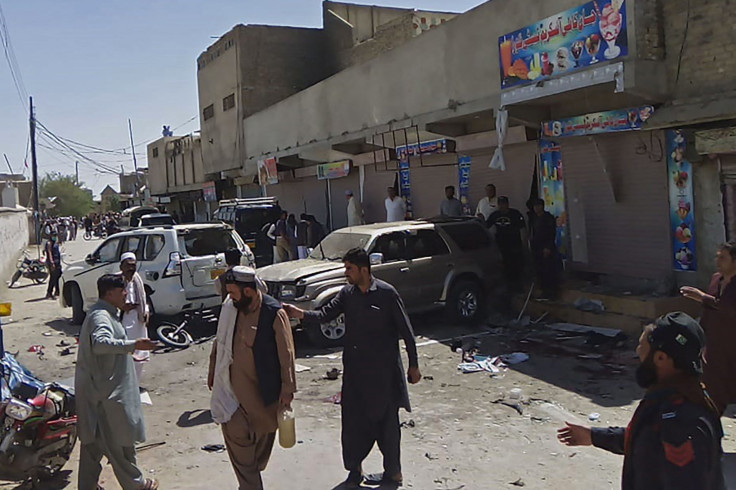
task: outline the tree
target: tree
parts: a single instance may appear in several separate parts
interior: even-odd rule
[[[121,205],[119,197],[116,195],[112,195],[109,199],[108,201],[109,211],[116,212],[120,212],[121,210]]]
[[[39,191],[41,197],[55,197],[54,207],[50,214],[61,216],[73,216],[80,217],[85,215],[94,209],[94,202],[91,193],[86,190],[83,183],[76,184],[74,175],[63,175],[58,172],[47,173],[41,180]]]

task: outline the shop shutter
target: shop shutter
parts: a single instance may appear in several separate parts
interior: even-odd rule
[[[583,232],[587,245],[587,263],[573,263],[576,270],[644,278],[662,279],[671,273],[671,254],[667,177],[663,132],[649,132],[600,135],[594,137],[599,151],[588,137],[563,138],[559,141],[562,149],[563,173],[565,181],[567,209],[578,206],[569,216],[585,216],[583,228],[570,221],[570,237]],[[611,184],[598,155],[598,150],[607,163],[609,173],[618,193],[618,200],[614,200]]]
[[[497,187],[497,196],[505,196],[509,198],[511,207],[518,209],[521,213],[526,213],[526,201],[529,199],[538,149],[537,141],[527,143],[511,145],[504,148],[504,155],[507,169],[503,171],[488,168],[493,154],[493,150],[475,155],[471,154],[472,162],[470,180],[470,199],[474,211],[480,199],[485,198],[485,186],[492,183]]]
[[[347,227],[347,201],[345,195],[346,190],[352,190],[356,197],[360,198],[360,189],[359,168],[352,167],[348,176],[342,178],[332,179],[330,183],[332,207],[332,230]]]
[[[729,185],[736,185],[736,155],[729,155],[725,154],[719,156],[721,168],[721,178],[723,183]]]
[[[387,188],[393,186],[398,171],[391,168],[396,166],[393,164],[387,168],[382,162],[375,165],[372,164],[364,166],[365,170],[365,178],[363,206],[367,223],[385,222],[386,218],[385,204],[385,200],[387,196]]]

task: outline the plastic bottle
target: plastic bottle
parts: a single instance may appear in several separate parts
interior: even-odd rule
[[[279,412],[278,423],[279,442],[280,446],[287,449],[292,447],[296,444],[295,421],[294,411],[290,408],[285,408]]]

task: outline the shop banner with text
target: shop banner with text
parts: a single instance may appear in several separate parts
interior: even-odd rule
[[[687,141],[679,130],[668,130],[666,135],[670,208],[670,216],[673,245],[673,264],[675,270],[684,271],[697,271],[695,220],[694,216],[693,181],[693,165],[685,158]]]
[[[641,130],[643,125],[651,116],[654,112],[653,106],[644,106],[635,108],[615,110],[589,114],[552,121],[544,122],[542,126],[542,136],[552,138],[590,135],[604,133]]]
[[[406,204],[407,216],[409,218],[413,218],[413,210],[411,198],[411,184],[409,163],[408,159],[403,159],[399,161],[399,179],[400,195],[404,200]]]
[[[217,201],[216,185],[214,181],[208,181],[203,184],[203,197],[206,202],[213,202]]]
[[[347,177],[350,171],[350,160],[345,160],[343,161],[317,165],[317,176],[319,180],[333,179]]]
[[[277,158],[268,158],[263,160],[258,160],[258,169],[259,185],[264,186],[278,184]]]
[[[539,170],[541,198],[545,201],[545,210],[552,214],[556,219],[557,225],[557,237],[556,241],[559,252],[563,258],[567,258],[567,216],[565,204],[565,198],[562,156],[559,144],[549,140],[540,140],[540,166]]]
[[[625,0],[600,0],[590,2],[540,21],[499,38],[499,54],[502,89],[533,83],[555,76],[594,66],[599,62],[625,57],[628,53],[628,44]]]
[[[463,215],[468,216],[472,216],[472,209],[470,205],[470,178],[472,159],[470,156],[463,156],[458,159],[459,181],[459,198],[462,204],[463,210]]]
[[[397,158],[400,161],[408,157],[417,156],[421,154],[441,154],[447,152],[447,139],[439,139],[418,143],[420,144],[415,143],[407,145],[399,146],[396,148]]]

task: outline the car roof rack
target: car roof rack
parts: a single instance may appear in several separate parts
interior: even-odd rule
[[[274,197],[260,197],[258,198],[238,198],[222,200],[218,203],[220,207],[225,206],[252,205],[274,204],[278,204],[278,198]]]

